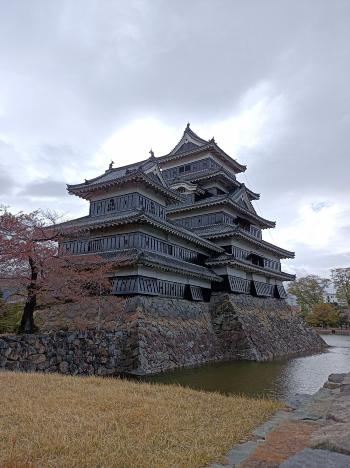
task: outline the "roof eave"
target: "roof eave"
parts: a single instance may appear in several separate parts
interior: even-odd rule
[[[230,203],[239,211],[250,216],[260,223],[260,228],[273,228],[277,225],[274,221],[270,221],[260,217],[259,215],[252,213],[245,209],[235,202],[226,196],[224,198],[210,202],[210,198],[201,202],[197,204],[193,204],[185,206],[179,206],[175,208],[171,208],[171,206],[167,207],[167,211],[170,213],[176,213],[184,211],[188,211],[195,208],[199,208],[207,206],[212,206],[221,204]]]
[[[233,166],[236,173],[240,173],[245,171],[247,167],[239,163],[222,150],[216,143],[208,143],[204,145],[186,152],[172,154],[172,152],[157,158],[160,163],[169,161],[175,159],[180,159],[186,156],[203,152],[203,151],[212,150],[218,156],[224,159],[228,163]]]
[[[250,265],[249,263],[242,262],[231,258],[226,260],[209,260],[205,263],[210,266],[218,265],[222,265],[237,266],[244,270],[251,271],[256,271],[264,274],[268,276],[278,278],[284,281],[294,281],[296,276],[281,271],[279,272],[254,265]]]
[[[103,222],[90,225],[88,224],[77,226],[72,225],[67,227],[66,232],[67,233],[77,234],[81,232],[89,232],[87,231],[102,229],[108,226],[129,224],[132,223],[140,223],[145,222],[172,233],[178,236],[186,239],[209,250],[219,253],[224,251],[221,247],[214,244],[207,240],[196,235],[191,232],[172,224],[168,226],[148,216],[143,212],[140,211],[140,213],[131,217],[127,217],[117,220],[110,219]]]
[[[291,259],[295,258],[295,253],[281,248],[260,239],[258,239],[248,234],[247,235],[238,229],[232,229],[232,231],[221,233],[206,234],[202,234],[201,237],[208,238],[220,238],[237,236],[245,239],[254,243],[255,244],[275,253],[281,259],[286,259],[290,258]]]
[[[114,179],[98,184],[90,185],[81,185],[77,186],[67,185],[68,194],[72,194],[85,199],[89,199],[89,197],[83,194],[88,194],[97,190],[102,189],[108,188],[114,185],[119,185],[126,182],[134,180],[141,179],[148,184],[159,191],[169,199],[176,200],[180,202],[183,201],[183,196],[168,188],[159,184],[158,184],[142,172],[138,171],[134,172],[126,175],[118,179]]]

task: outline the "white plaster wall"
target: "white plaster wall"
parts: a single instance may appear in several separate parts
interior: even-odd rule
[[[254,281],[265,282],[265,283],[268,282],[266,276],[260,275],[261,274],[252,273],[252,278]]]
[[[227,266],[214,266],[210,268],[217,274],[220,275],[229,275],[239,277],[245,279],[247,278],[247,275],[245,271],[237,269]]]

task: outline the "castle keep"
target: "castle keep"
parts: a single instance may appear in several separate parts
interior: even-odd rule
[[[60,224],[60,251],[74,255],[97,254],[109,259],[113,295],[92,297],[83,307],[79,302],[59,304],[37,312],[36,317],[40,323],[41,334],[3,337],[0,341],[0,368],[15,370],[85,374],[112,375],[120,373],[149,374],[210,362],[242,359],[263,361],[295,354],[323,350],[327,344],[298,316],[294,315],[286,302],[283,282],[295,279],[292,275],[282,272],[280,262],[281,258],[292,258],[295,254],[262,240],[262,230],[275,227],[275,223],[259,216],[253,206],[259,196],[235,178],[247,168],[230,157],[213,140],[205,141],[195,134],[188,125],[179,143],[167,155],[157,158],[152,154],[147,160],[117,168],[110,167],[102,175],[79,184],[67,186],[69,193],[90,201],[90,215]]]
[[[188,299],[194,301],[208,301],[213,291],[268,297],[282,298],[286,296],[282,281],[294,280],[294,276],[281,271],[280,259],[295,257],[293,253],[262,240],[262,230],[276,227],[274,222],[258,216],[253,204],[260,196],[237,180],[237,175],[247,169],[224,152],[213,139],[206,141],[194,133],[188,124],[178,144],[165,156],[155,157],[152,151],[149,158],[140,162],[117,168],[111,163],[109,169],[100,176],[75,185],[68,185],[68,192],[90,201],[89,215],[62,224],[61,252],[68,252],[72,254],[101,254],[111,260],[116,269],[112,277],[114,295],[149,295]]]

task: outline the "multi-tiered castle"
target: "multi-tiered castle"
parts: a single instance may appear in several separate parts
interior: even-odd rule
[[[236,175],[246,170],[245,166],[240,164],[225,153],[213,139],[206,141],[195,134],[188,124],[179,143],[165,156],[155,157],[152,151],[149,158],[140,162],[117,168],[111,163],[108,170],[100,176],[75,185],[68,185],[68,192],[90,201],[89,215],[62,224],[61,250],[75,254],[101,254],[111,260],[114,295],[154,295],[189,299],[196,301],[209,300],[212,291],[223,291],[238,294],[248,294],[264,297],[284,298],[286,294],[282,282],[293,280],[294,276],[281,271],[280,259],[294,257],[294,253],[276,246],[262,239],[262,229],[275,228],[275,223],[259,216],[253,206],[253,201],[259,199],[258,195],[237,180]]]

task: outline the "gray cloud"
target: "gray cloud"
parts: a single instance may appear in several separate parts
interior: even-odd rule
[[[27,196],[35,198],[57,198],[62,197],[66,195],[66,185],[63,181],[45,180],[34,181],[28,184],[25,187],[19,194],[21,196]]]
[[[273,0],[242,2],[203,0],[169,2],[165,0],[136,0],[128,2],[101,0],[83,0],[54,2],[13,0],[1,3],[0,30],[0,135],[5,139],[0,145],[1,163],[9,174],[0,173],[0,191],[4,195],[17,187],[18,196],[11,201],[23,205],[23,196],[57,197],[59,207],[79,209],[83,206],[64,195],[64,183],[59,187],[59,180],[69,181],[72,172],[87,171],[89,158],[112,133],[135,118],[153,116],[177,128],[188,122],[214,123],[238,112],[242,96],[262,83],[268,83],[272,98],[281,97],[283,104],[283,119],[270,124],[263,139],[254,149],[242,148],[237,158],[248,165],[248,185],[262,194],[259,211],[265,216],[277,220],[280,227],[293,225],[301,198],[307,197],[316,210],[321,209],[320,200],[327,205],[349,199],[350,139],[350,5],[348,0],[293,2],[289,0]],[[304,251],[309,266],[321,267],[319,257]]]
[[[316,271],[325,276],[329,276],[330,269],[338,267],[347,267],[350,263],[350,247],[347,252],[339,253],[331,253],[322,250],[318,251],[313,250],[302,245],[296,245],[296,253],[298,260],[297,262],[293,261],[285,261],[284,265],[293,272],[302,275],[311,271]]]
[[[14,182],[9,176],[4,174],[0,167],[0,195],[3,196],[9,195],[12,191],[14,187]]]

